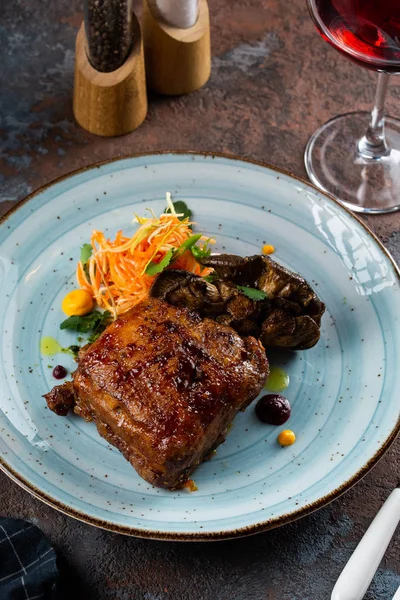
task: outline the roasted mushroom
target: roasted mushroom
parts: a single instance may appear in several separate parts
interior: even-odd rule
[[[217,277],[224,280],[228,279],[242,285],[248,285],[265,292],[269,301],[269,309],[263,311],[264,317],[261,329],[260,339],[266,347],[276,346],[297,349],[305,349],[314,346],[320,338],[320,323],[325,307],[312,288],[302,277],[280,265],[267,256],[259,255],[244,258],[230,255],[217,255],[208,257],[200,262],[205,266],[213,268]]]
[[[309,284],[299,275],[290,271],[267,256],[263,255],[258,255],[243,258],[238,256],[227,254],[211,256],[201,260],[203,266],[213,268],[218,278],[225,280],[230,280],[237,284],[250,286],[265,292],[268,298],[273,304],[295,314],[309,314],[319,325],[325,307]]]
[[[203,316],[207,315],[212,312],[216,314],[221,314],[224,310],[224,301],[219,292],[217,287],[209,283],[205,279],[185,270],[171,269],[162,272],[153,283],[150,293],[150,296],[165,300],[170,304],[177,306],[184,306],[198,312]]]
[[[250,257],[243,257],[227,254],[217,254],[201,259],[201,265],[208,267],[213,268],[218,278],[231,281],[237,284],[249,286],[253,285],[262,275],[265,268],[263,255],[257,255]]]
[[[251,299],[242,294],[236,284],[227,281],[217,280],[210,283],[203,278],[183,270],[170,269],[161,273],[155,281],[150,291],[150,296],[162,299],[176,306],[184,306],[200,313],[202,317],[211,317],[224,324],[239,323],[246,320],[256,321],[260,314],[261,303]]]
[[[161,298],[174,305],[182,305],[197,311],[204,317],[210,317],[233,328],[241,335],[252,335],[260,338],[265,347],[283,347],[294,350],[300,350],[310,348],[318,342],[320,335],[320,323],[325,307],[314,291],[303,278],[263,255],[242,258],[237,255],[214,255],[201,260],[201,265],[214,269],[215,279],[210,282],[199,276],[180,270],[167,270],[160,274],[153,285],[149,295]],[[246,286],[262,291],[266,294],[266,299],[258,300],[250,298],[237,287]]]

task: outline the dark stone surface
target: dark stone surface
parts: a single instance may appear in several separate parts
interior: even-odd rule
[[[118,155],[162,149],[186,149],[222,151],[260,159],[304,176],[303,149],[310,134],[323,122],[336,114],[357,109],[369,109],[374,95],[375,76],[347,62],[319,38],[312,25],[303,0],[212,0],[211,9],[214,60],[211,80],[203,90],[183,98],[151,97],[148,118],[138,131],[118,139],[99,139],[83,131],[74,122],[71,106],[75,36],[82,17],[82,4],[76,0],[0,2],[0,214],[31,191],[52,179],[84,165]],[[120,536],[79,523],[42,504],[0,473],[0,513],[30,520],[40,526],[58,550],[66,591],[75,598],[130,600],[202,599],[207,600],[328,600],[334,582],[378,508],[397,483],[400,448],[398,441],[369,475],[344,496],[313,515],[278,530],[245,539],[211,544],[154,542]],[[367,600],[390,600],[400,582],[400,542],[395,537],[368,593]],[[368,223],[400,262],[400,214],[368,218]],[[399,117],[400,81],[393,77],[388,102],[388,112]]]

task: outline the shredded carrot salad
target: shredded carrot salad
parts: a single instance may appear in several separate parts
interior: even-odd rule
[[[158,217],[152,212],[150,218],[135,217],[135,221],[140,225],[132,237],[127,237],[119,230],[114,240],[107,239],[102,231],[94,230],[91,237],[92,254],[84,265],[80,260],[76,271],[77,280],[80,287],[88,291],[99,306],[110,311],[115,318],[148,297],[150,288],[157,275],[148,273],[150,265],[154,267],[172,254],[172,259],[166,268],[170,267],[182,269],[204,276],[210,273],[212,269],[205,269],[197,262],[190,249],[180,252],[175,252],[188,240],[193,237],[192,222],[187,218],[180,220],[184,215],[176,213],[168,193],[167,195],[168,211]],[[199,236],[200,240],[207,241],[204,236]],[[209,244],[215,240],[207,240]]]

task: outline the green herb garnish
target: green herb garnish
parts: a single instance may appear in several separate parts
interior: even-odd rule
[[[69,354],[75,359],[77,359],[79,354],[80,346],[76,345],[72,345],[70,346],[62,349],[62,352]]]
[[[204,258],[207,258],[211,253],[211,248],[209,247],[210,237],[204,244],[202,247],[197,246],[193,246],[191,247],[191,251],[196,260],[199,261]]]
[[[102,332],[100,330],[99,332],[95,332],[90,335],[87,340],[87,343],[90,344],[94,343],[100,336]]]
[[[266,293],[260,290],[254,288],[243,286],[237,285],[238,290],[240,291],[246,296],[251,299],[256,301],[260,301],[265,299],[268,297]]]
[[[80,316],[75,315],[70,317],[63,321],[60,325],[60,330],[68,329],[73,330],[79,333],[87,333],[90,331],[101,333],[108,325],[111,315],[109,311],[100,312],[95,310],[86,315]]]
[[[210,274],[206,276],[203,276],[203,279],[208,282],[211,283],[212,283],[217,279],[217,275],[213,273]]]
[[[192,212],[184,201],[180,200],[179,200],[175,202],[172,202],[175,212],[182,216],[178,216],[179,220],[183,221],[186,219],[191,219],[193,213]],[[170,207],[167,207],[164,212],[166,213],[171,212],[169,208]]]
[[[91,244],[87,243],[85,243],[81,248],[81,252],[80,259],[83,265],[85,266],[92,254],[93,249]]]
[[[153,276],[163,271],[171,262],[175,250],[171,248],[166,254],[162,260],[158,263],[153,261],[148,264],[145,271],[147,275]]]
[[[88,262],[92,254],[93,249],[91,244],[85,243],[81,248],[80,260],[81,260],[83,267],[83,269],[87,277],[89,278],[89,267]]]
[[[184,252],[188,250],[189,248],[193,253],[193,249],[196,248],[195,244],[199,241],[202,236],[202,234],[195,234],[189,238],[184,242],[181,245],[173,254],[171,262],[172,262],[184,254]]]
[[[60,325],[60,329],[67,329],[75,331],[79,333],[85,333],[92,332],[87,341],[88,344],[92,343],[98,338],[108,325],[112,314],[108,311],[101,312],[96,310],[86,315],[80,316],[72,316],[65,320]],[[77,359],[81,346],[77,345],[73,345],[62,349],[63,352],[72,355],[74,359]],[[77,340],[84,343],[84,339],[82,336],[78,336]]]
[[[195,234],[186,240],[176,249],[171,248],[166,254],[162,260],[158,263],[153,261],[148,264],[145,271],[147,275],[153,276],[161,272],[172,263],[181,256],[188,250],[193,250],[196,246],[195,245],[199,240],[202,236],[202,234]]]

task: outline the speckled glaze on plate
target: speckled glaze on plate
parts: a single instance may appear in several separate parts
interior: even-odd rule
[[[0,314],[1,326],[0,387],[0,448],[2,469],[34,495],[70,515],[97,526],[132,535],[164,539],[219,539],[249,534],[275,527],[308,513],[339,495],[366,473],[390,445],[400,428],[400,372],[396,365],[400,351],[398,309],[400,305],[399,274],[391,258],[370,231],[346,209],[301,180],[259,164],[219,155],[164,153],[117,160],[80,171],[43,188],[3,219],[0,230]],[[217,239],[216,250],[246,255],[259,253],[264,242],[276,246],[274,258],[311,281],[327,306],[320,343],[311,350],[290,354],[268,352],[271,364],[284,367],[291,377],[286,394],[292,405],[292,418],[282,427],[267,426],[256,419],[253,405],[237,417],[227,439],[213,459],[201,465],[194,475],[198,492],[169,492],[154,488],[138,477],[120,453],[100,438],[94,426],[74,416],[59,418],[48,410],[42,397],[56,382],[50,373],[58,362],[73,370],[74,364],[65,353],[49,359],[40,355],[39,345],[42,336],[55,336],[64,347],[76,341],[74,334],[59,330],[61,297],[75,285],[74,268],[81,244],[88,241],[92,228],[106,229],[111,237],[120,227],[129,234],[133,213],[142,214],[147,206],[158,213],[164,209],[166,190],[189,204],[202,231]],[[292,447],[280,448],[275,438],[284,427],[296,431],[297,441]]]

